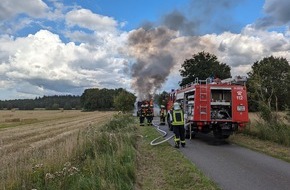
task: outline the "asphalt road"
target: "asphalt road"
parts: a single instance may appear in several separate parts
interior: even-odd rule
[[[186,148],[180,148],[180,151],[190,160],[206,175],[218,184],[224,190],[290,190],[290,164],[286,162],[260,153],[232,144],[224,140],[216,140],[213,136],[200,134],[196,136],[196,138],[192,140],[186,139]],[[169,132],[167,126],[160,126],[160,129],[167,131],[169,136],[173,134],[170,130]],[[168,142],[173,146],[174,144],[173,138]],[[159,122],[156,118],[155,123]]]

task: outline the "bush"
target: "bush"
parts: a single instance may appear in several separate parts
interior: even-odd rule
[[[264,103],[260,103],[259,106],[260,113],[260,117],[265,121],[269,122],[273,122],[273,117],[271,116],[273,116],[270,108]]]
[[[105,124],[103,128],[100,130],[103,132],[118,132],[122,131],[123,132],[127,132],[132,130],[132,126],[131,126],[127,124],[134,123],[135,119],[132,117],[127,116],[129,115],[119,114],[119,115],[115,115],[110,121],[109,123]]]
[[[257,122],[254,126],[250,126],[255,129],[250,129],[248,125],[248,127],[244,132],[245,134],[249,134],[250,135],[255,136],[262,140],[267,140],[280,144],[287,146],[290,146],[290,126],[286,124],[281,122],[271,123],[267,123]]]

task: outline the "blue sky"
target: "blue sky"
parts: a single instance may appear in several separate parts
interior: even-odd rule
[[[188,1],[183,0],[179,1],[173,0],[167,0],[165,4],[163,0],[137,0],[139,1],[133,0],[119,1],[113,0],[103,0],[93,1],[85,0],[82,5],[86,8],[92,9],[104,15],[109,15],[117,19],[122,22],[123,21],[128,23],[124,28],[130,30],[139,27],[143,21],[155,21],[164,13],[168,11],[172,11],[172,9],[179,8],[183,8]],[[69,2],[71,1],[66,1]]]
[[[164,90],[168,91],[173,88],[178,88],[178,83],[181,79],[179,71],[184,60],[201,51],[205,51],[216,55],[220,61],[230,65],[232,75],[246,75],[250,70],[253,63],[265,57],[273,55],[290,59],[290,33],[289,29],[290,17],[290,1],[286,0],[191,0],[138,0],[125,0],[121,1],[113,0],[2,0],[0,7],[0,100],[10,99],[33,98],[45,95],[66,94],[81,95],[86,88],[125,88],[141,98]]]

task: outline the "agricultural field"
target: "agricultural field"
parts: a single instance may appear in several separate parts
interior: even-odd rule
[[[53,111],[40,110],[38,111],[7,111],[0,111],[0,189],[9,189],[15,187],[15,182],[26,178],[38,168],[42,167],[53,168],[56,164],[65,165],[72,157],[76,155],[77,148],[82,139],[78,138],[81,132],[85,129],[93,125],[100,125],[108,120],[115,112],[82,112],[78,110],[66,111],[61,110]],[[26,189],[25,184],[22,184],[22,188]]]
[[[159,181],[154,187],[149,183],[152,179],[151,172],[158,174],[166,181],[171,181],[172,166],[176,162],[168,163],[167,156],[170,151],[173,158],[181,156],[168,144],[152,148],[149,143],[154,137],[160,134],[153,128],[137,128],[137,119],[123,115],[113,116],[117,112],[82,112],[78,110],[63,110],[51,111],[43,110],[31,111],[7,110],[0,112],[0,189],[78,189],[82,188],[89,189],[129,189],[135,185],[135,189],[160,189],[160,185],[165,181]],[[183,162],[176,170],[180,167],[190,168],[191,174],[181,178],[187,182],[185,184],[194,186],[198,185],[201,189],[219,189],[200,172],[184,158],[180,158]],[[264,141],[259,144],[257,139],[240,134],[235,134],[230,140],[247,148],[246,142],[251,142],[248,147],[259,151]],[[260,121],[259,116],[254,113],[250,113],[251,126]],[[274,148],[278,154],[289,152],[288,148],[282,148]],[[168,189],[175,189],[181,185],[177,183],[168,183]],[[152,166],[153,159],[162,167]],[[271,143],[266,147],[273,147]],[[288,156],[282,159],[287,160]],[[163,167],[162,163],[167,163]],[[191,180],[194,175],[195,180]],[[154,168],[158,170],[153,172]],[[273,153],[273,149],[269,150]]]

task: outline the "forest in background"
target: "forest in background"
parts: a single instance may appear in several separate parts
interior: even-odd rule
[[[105,110],[115,110],[128,111],[134,109],[134,103],[136,99],[135,95],[121,88],[115,89],[107,89],[105,88],[101,89],[95,88],[90,89],[86,89],[81,96],[69,95],[59,95],[38,97],[34,99],[24,99],[8,100],[0,101],[0,110],[10,110],[14,109],[21,110],[31,110],[38,109],[55,110],[62,109],[67,110],[78,109],[76,110],[83,109],[84,111]]]

